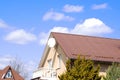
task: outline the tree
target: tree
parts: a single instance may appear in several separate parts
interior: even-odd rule
[[[108,67],[107,71],[106,72],[106,77],[103,78],[103,80],[120,80],[120,64],[116,63],[112,63],[112,65]]]
[[[93,62],[90,60],[86,60],[85,58],[81,59],[80,56],[73,62],[73,64],[71,64],[72,62],[72,60],[68,60],[66,64],[66,72],[60,75],[59,78],[61,80],[99,80],[102,78],[98,75],[99,73],[100,66],[97,66],[95,69]]]
[[[19,74],[26,80],[28,77],[28,72],[25,67],[25,66],[21,60],[17,58],[15,58],[11,60],[9,64],[15,71]]]

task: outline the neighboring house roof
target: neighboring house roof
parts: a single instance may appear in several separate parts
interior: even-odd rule
[[[22,77],[13,69],[9,66],[8,66],[2,70],[0,70],[0,80],[24,80],[23,77]],[[9,70],[10,70],[13,77],[14,78],[5,78],[5,77]]]
[[[77,54],[80,54],[80,56],[86,56],[84,57],[89,58],[93,60],[102,61],[116,62],[120,62],[120,39],[114,39],[99,37],[88,36],[82,35],[68,34],[62,33],[58,33],[52,32],[51,34],[53,37],[63,50],[65,54],[68,58],[75,58],[79,55]]]

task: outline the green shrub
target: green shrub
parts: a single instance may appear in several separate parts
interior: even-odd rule
[[[68,60],[66,64],[66,72],[60,75],[59,78],[61,80],[99,80],[102,78],[99,76],[99,72],[100,66],[97,66],[95,69],[94,64],[91,60],[87,60],[84,58],[81,59],[80,56],[75,60],[74,61],[73,63],[72,60]],[[71,64],[72,63],[74,64]]]

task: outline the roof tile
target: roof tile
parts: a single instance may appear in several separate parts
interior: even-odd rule
[[[86,56],[84,57],[89,58],[95,60],[115,62],[120,62],[120,39],[113,39],[109,38],[97,37],[81,35],[70,34],[60,33],[53,32],[51,33],[52,35],[56,40],[59,45],[60,45],[67,57],[72,58],[76,58],[79,53],[82,56]]]

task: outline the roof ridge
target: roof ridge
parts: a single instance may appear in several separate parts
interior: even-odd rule
[[[86,35],[76,34],[68,33],[56,32],[51,32],[51,34],[60,34],[69,35],[76,36],[89,37],[94,38],[105,39],[116,40],[120,40],[120,39],[116,38],[112,38],[99,36],[94,36]]]

